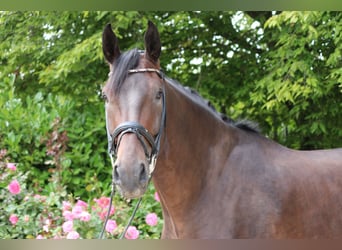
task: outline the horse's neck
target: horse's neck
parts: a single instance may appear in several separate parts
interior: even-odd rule
[[[185,93],[173,86],[167,86],[167,99],[166,128],[161,143],[161,149],[153,180],[156,188],[159,193],[163,207],[164,215],[167,213],[171,220],[184,217],[188,211],[192,210],[206,185],[207,179],[210,174],[211,168],[223,166],[219,159],[213,161],[214,155],[229,151],[229,142],[222,146],[222,141],[227,141],[232,140],[234,136],[229,136],[229,127],[222,122],[211,110],[190,97]]]

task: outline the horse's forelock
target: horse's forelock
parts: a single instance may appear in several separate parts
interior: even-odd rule
[[[120,90],[127,77],[128,73],[128,71],[137,67],[139,63],[140,59],[140,51],[137,49],[133,49],[128,51],[121,54],[120,56],[114,63],[111,77],[110,78],[110,82],[111,86],[110,87],[115,93],[119,93]]]

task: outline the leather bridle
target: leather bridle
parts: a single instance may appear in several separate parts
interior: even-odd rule
[[[161,120],[159,129],[158,133],[154,136],[143,126],[139,123],[134,121],[127,121],[120,124],[115,128],[113,133],[110,135],[111,139],[111,144],[109,150],[110,157],[116,159],[118,150],[122,139],[125,134],[132,133],[136,135],[144,150],[145,156],[149,163],[149,178],[150,178],[155,168],[156,161],[160,148],[160,141],[165,124],[166,116],[166,107],[165,88],[163,82],[162,93],[162,109]],[[154,72],[161,78],[164,83],[164,79],[165,81],[164,73],[160,70],[152,68],[145,68],[141,69],[133,69],[128,71],[129,74],[139,73]],[[147,142],[151,148],[149,153]]]
[[[166,108],[165,85],[165,77],[164,73],[160,70],[152,68],[144,68],[142,69],[136,69],[128,70],[128,74],[139,73],[154,72],[161,78],[163,82],[162,91],[162,110],[160,126],[158,133],[154,136],[144,127],[140,123],[133,121],[127,121],[120,124],[115,128],[113,133],[108,136],[110,140],[109,153],[111,160],[113,168],[113,180],[115,175],[114,162],[117,156],[118,148],[122,139],[125,134],[132,133],[136,135],[142,146],[144,150],[147,159],[149,163],[149,169],[148,173],[149,177],[148,182],[150,182],[153,173],[155,168],[156,162],[160,148],[160,142],[162,134],[163,133],[166,121]],[[110,197],[110,201],[108,210],[106,218],[101,232],[98,239],[102,239],[104,234],[105,228],[108,221],[112,204],[115,191],[115,185],[114,180],[112,183],[112,191]],[[133,219],[142,200],[142,197],[140,197],[128,222],[126,226],[119,239],[123,239]],[[148,147],[145,142],[146,141],[151,147],[151,153],[148,152]],[[107,120],[106,122],[108,127]]]

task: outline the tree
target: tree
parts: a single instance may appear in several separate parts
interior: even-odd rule
[[[128,11],[105,12],[85,11],[49,12],[43,11],[17,12],[0,12],[0,76],[2,103],[6,103],[10,97],[20,99],[23,109],[33,103],[49,105],[48,110],[54,110],[68,103],[72,108],[49,113],[62,117],[62,129],[66,130],[69,136],[65,167],[74,166],[70,177],[65,171],[65,181],[73,190],[81,184],[91,190],[94,176],[103,182],[110,179],[109,161],[106,152],[106,137],[103,104],[99,98],[101,87],[107,78],[108,68],[102,55],[101,44],[101,34],[106,23],[111,23],[120,40],[121,51],[137,47],[143,50],[143,34],[149,19],[156,23],[161,34],[162,48],[161,65],[169,76],[197,90],[219,110],[236,119],[246,118],[258,122],[264,134],[289,147],[303,149],[342,147],[342,94],[342,79],[341,40],[342,14],[338,12],[202,12]],[[3,130],[0,134],[0,147],[6,147],[10,130],[20,133],[27,124],[18,123],[16,130],[1,121]],[[19,149],[35,148],[34,137],[24,143],[18,139]],[[33,168],[44,169],[44,156],[41,162],[33,162]],[[53,121],[53,116],[45,121]],[[13,152],[13,157],[21,157]],[[39,98],[34,100],[37,92]]]
[[[342,90],[341,29],[342,15],[338,12],[283,12],[269,18],[265,23],[265,35],[263,39],[267,49],[260,59],[262,63],[263,77],[256,83],[254,92],[250,96],[254,106],[258,108],[258,120],[265,119],[264,123],[272,137],[287,145],[297,148],[307,149],[341,147],[342,130],[342,117],[340,111],[342,107]]]

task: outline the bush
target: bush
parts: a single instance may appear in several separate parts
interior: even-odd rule
[[[0,156],[0,171],[1,177],[0,208],[3,212],[0,216],[0,238],[4,239],[11,238],[15,238],[28,239],[32,238],[43,239],[59,239],[63,238],[72,239],[90,239],[97,238],[102,229],[108,210],[110,198],[103,196],[88,203],[67,194],[64,189],[55,190],[47,196],[38,194],[28,191],[25,184],[27,180],[27,174],[21,173],[13,163],[6,163],[6,150],[2,150]],[[152,210],[160,214],[160,208],[157,202],[152,200],[151,191],[154,190],[150,188],[145,206],[140,209],[136,219],[125,236],[128,239],[145,238],[159,238],[162,224],[162,220],[158,218],[157,213],[151,213]],[[106,238],[116,238],[122,233],[130,215],[127,206],[124,202],[117,202],[116,206],[112,206],[110,217],[106,227]]]
[[[64,96],[45,95],[40,92],[23,100],[17,97],[14,90],[14,79],[7,78],[0,82],[0,106],[3,107],[0,113],[0,148],[1,152],[0,165],[1,169],[0,188],[0,210],[4,212],[0,213],[0,238],[97,238],[103,224],[98,205],[97,200],[108,198],[111,188],[111,168],[107,153],[107,142],[102,102],[98,101],[87,102],[80,104]],[[161,219],[161,208],[154,198],[154,189],[151,184],[149,189],[138,212],[131,228],[131,237],[135,238],[138,231],[141,238],[159,238],[163,220],[159,219],[156,226],[148,226],[145,221],[148,214],[155,213]],[[109,228],[115,227],[114,220],[117,226],[112,233],[106,233],[108,238],[116,238],[123,229],[128,220],[136,200],[127,202],[116,196],[114,201],[115,207],[115,212],[110,219]],[[72,211],[84,200],[83,214],[89,213],[90,219],[85,221],[75,217],[72,221],[72,231],[68,232],[62,229],[68,227],[71,223],[64,225],[68,220],[62,215],[65,211],[63,204],[69,203]],[[13,180],[17,181],[10,191],[9,186]],[[15,166],[16,170],[11,170],[11,166]]]
[[[109,186],[111,175],[111,171],[106,151],[107,143],[104,121],[102,116],[103,108],[101,102],[88,103],[86,108],[83,104],[76,103],[71,99],[64,96],[45,95],[39,91],[35,96],[28,96],[25,100],[15,97],[14,79],[6,79],[4,83],[0,83],[1,87],[0,104],[2,108],[0,115],[0,148],[6,148],[11,159],[15,162],[20,162],[24,172],[29,172],[30,187],[39,192],[38,187],[49,186],[53,181],[57,181],[62,186],[66,186],[67,191],[88,200],[93,199],[95,195],[100,195],[103,190],[110,190]],[[50,179],[51,174],[56,171],[62,174],[55,180]]]

